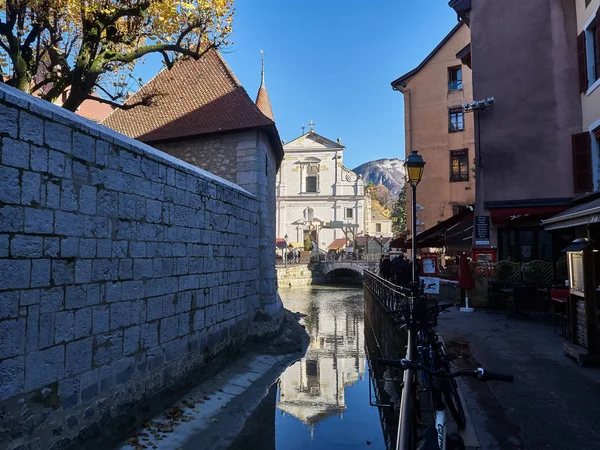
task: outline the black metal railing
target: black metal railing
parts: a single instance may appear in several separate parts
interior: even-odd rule
[[[400,311],[407,308],[411,293],[410,289],[400,286],[388,281],[371,271],[364,270],[364,283],[384,306],[389,311]]]

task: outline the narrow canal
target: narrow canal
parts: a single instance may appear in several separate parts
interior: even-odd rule
[[[390,449],[392,435],[386,422],[394,419],[388,415],[394,408],[380,408],[370,405],[370,397],[374,400],[375,394],[369,384],[370,377],[368,355],[377,345],[370,324],[365,321],[363,288],[313,286],[308,288],[280,292],[286,309],[306,315],[301,322],[312,339],[305,357],[288,368],[281,376],[249,420],[242,434],[229,450],[255,448],[265,450],[315,450],[356,448],[375,449]]]

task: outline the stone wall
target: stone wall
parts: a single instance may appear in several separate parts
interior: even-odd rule
[[[260,130],[252,130],[227,133],[219,135],[199,136],[186,140],[179,140],[166,143],[153,144],[158,148],[189,163],[223,177],[245,189],[256,196],[259,227],[259,247],[256,255],[259,260],[259,292],[261,308],[275,318],[272,325],[277,326],[281,318],[282,305],[276,293],[275,259],[273,251],[275,239],[275,182],[277,171],[277,162],[274,151],[266,133]]]
[[[277,274],[277,285],[278,289],[282,289],[307,286],[320,283],[324,280],[324,278],[320,270],[321,266],[318,264],[298,264],[285,267],[278,266],[276,270]]]
[[[259,207],[256,197],[238,186],[75,115],[0,84],[0,448],[64,448],[75,436],[89,437],[99,430],[98,421],[129,412],[132,406],[149,399],[198,370],[206,360],[244,336],[259,307]]]

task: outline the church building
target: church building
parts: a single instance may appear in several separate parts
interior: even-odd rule
[[[367,230],[366,224],[370,213],[362,177],[343,166],[343,153],[345,148],[339,139],[335,142],[315,133],[312,122],[309,132],[284,145],[284,157],[276,180],[277,204],[277,238],[287,238],[287,243],[303,243],[309,235],[314,249],[326,252],[333,240],[346,238],[351,245],[355,237]]]

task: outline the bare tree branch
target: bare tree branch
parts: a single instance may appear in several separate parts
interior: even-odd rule
[[[96,101],[110,105],[116,108],[125,110],[132,109],[138,106],[149,106],[152,104],[152,100],[154,96],[150,97],[145,97],[136,102],[128,104],[120,104],[114,101],[110,100],[104,98],[91,95],[85,97],[86,101],[88,99]]]

